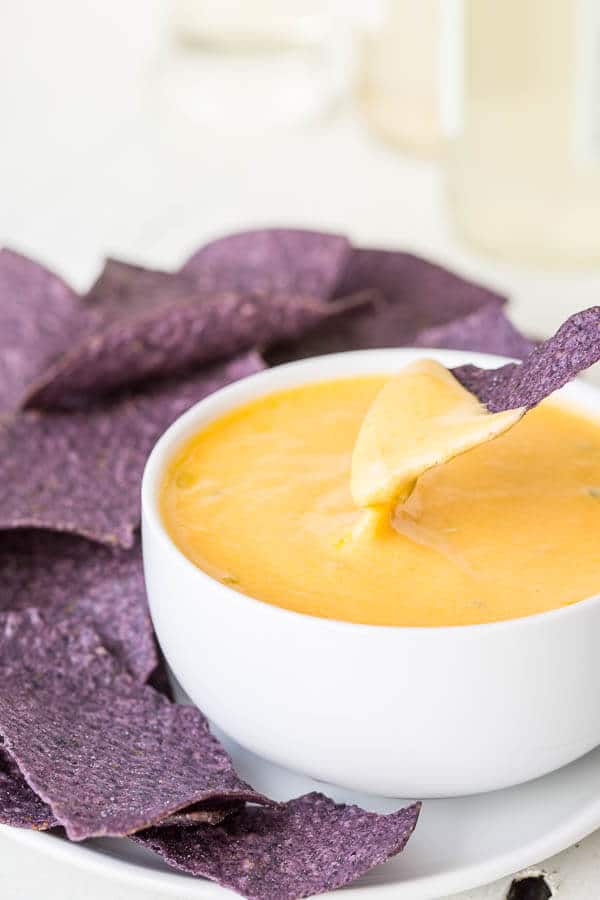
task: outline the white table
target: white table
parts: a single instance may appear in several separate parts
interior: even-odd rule
[[[160,0],[106,0],[100,5],[71,0],[24,0],[3,7],[0,28],[0,241],[45,260],[83,290],[92,280],[105,253],[160,267],[176,266],[194,247],[213,235],[254,225],[285,224],[340,230],[361,243],[413,249],[508,292],[516,324],[536,334],[547,334],[569,313],[600,299],[600,272],[583,274],[541,273],[519,269],[477,256],[454,239],[444,214],[442,174],[434,165],[401,157],[372,139],[351,113],[342,110],[332,122],[294,133],[229,138],[192,129],[169,114],[152,93],[152,60],[157,53]],[[141,900],[142,895],[68,869],[41,856],[33,858],[3,837],[0,841],[0,893],[5,900],[29,900],[43,891],[45,900]],[[600,839],[600,832],[542,866],[560,885],[564,900],[591,900],[600,890]],[[502,900],[511,879],[460,895],[465,900]],[[144,900],[159,900],[159,895],[143,893]]]

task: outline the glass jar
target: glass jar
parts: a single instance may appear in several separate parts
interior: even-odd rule
[[[450,210],[457,227],[470,243],[513,261],[554,266],[582,266],[600,263],[600,0],[450,0],[453,17],[447,68],[445,72],[446,124],[450,134],[448,177]]]
[[[364,37],[358,93],[361,110],[375,131],[402,148],[424,156],[437,155],[443,144],[440,110],[440,38],[443,0],[389,0],[383,6],[378,21],[374,23]]]
[[[170,30],[157,71],[158,93],[173,115],[178,115],[196,128],[233,134],[260,133],[267,129],[294,127],[314,122],[327,115],[343,95],[351,74],[353,43],[353,22],[339,13],[338,4],[332,0],[171,0]]]

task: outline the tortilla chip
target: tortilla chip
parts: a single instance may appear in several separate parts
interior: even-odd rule
[[[157,852],[169,865],[193,875],[208,878],[253,900],[293,900],[318,894],[341,887],[355,880],[374,866],[397,854],[404,848],[417,822],[421,805],[417,804],[388,815],[367,812],[355,806],[338,805],[318,792],[288,802],[280,811],[249,807],[227,818],[221,826],[187,829],[152,829],[133,838],[138,843]]]
[[[423,329],[415,339],[414,344],[419,347],[441,348],[464,350],[474,350],[522,359],[530,353],[536,344],[517,330],[506,316],[502,308],[493,303],[456,321]]]
[[[340,236],[292,230],[265,230],[230,236],[202,248],[176,275],[110,260],[86,299],[88,308],[100,317],[96,328],[46,370],[29,390],[25,404],[30,408],[47,408],[72,405],[78,398],[106,393],[154,377],[169,375],[236,354],[254,347],[267,347],[274,343],[294,339],[335,312],[326,305],[351,253],[348,241]]]
[[[43,831],[58,827],[60,824],[53,814],[50,806],[42,801],[27,783],[14,760],[0,742],[0,823],[20,828]],[[212,804],[200,804],[187,810],[168,816],[161,820],[160,827],[189,827],[201,824],[212,825],[219,824],[229,816],[243,808],[244,803],[240,801],[232,801],[219,807]]]
[[[29,786],[20,771],[17,765],[0,742],[0,823],[16,827],[44,831],[54,827],[58,824],[49,806],[43,802]]]
[[[262,359],[252,352],[182,379],[159,383],[151,389],[82,411],[58,413],[24,412],[0,425],[0,529],[34,527],[74,533],[109,545],[134,546],[134,532],[140,521],[140,482],[147,456],[160,435],[179,415],[199,400],[226,384],[263,368]]]
[[[0,533],[0,613],[38,607],[54,622],[69,616],[92,625],[109,651],[140,681],[145,681],[158,664],[157,650],[147,604],[139,541],[132,550],[113,550],[74,536],[38,530],[23,530]]]
[[[351,258],[351,246],[346,238],[338,235],[298,229],[263,229],[233,234],[214,241],[197,251],[180,270],[182,274],[192,277],[197,287],[207,292],[233,291],[262,297],[277,298],[283,301],[298,297],[326,300],[331,297]]]
[[[164,295],[173,289],[174,273],[166,271],[151,269],[112,258],[107,258],[98,277],[84,298],[85,303],[96,310],[101,317],[129,313],[137,313],[147,311],[149,307],[160,304]]]
[[[486,405],[490,412],[496,412],[523,407],[529,410],[580,373],[600,360],[600,305],[574,314],[563,323],[554,336],[536,346],[522,363],[511,363],[496,369],[482,369],[472,365],[466,365],[453,369],[453,375]]]
[[[370,288],[380,300],[368,308],[355,310],[322,325],[294,343],[279,347],[268,355],[269,362],[273,363],[339,351],[399,346],[452,347],[502,353],[508,351],[518,356],[531,350],[531,344],[514,329],[501,311],[505,298],[483,286],[466,280],[450,271],[411,254],[391,251],[354,249],[348,266],[334,293],[337,298]],[[497,326],[490,331],[489,322],[493,317]],[[476,318],[479,311],[483,319]]]
[[[0,734],[28,784],[46,804],[72,840],[104,835],[121,836],[137,831],[198,803],[215,806],[233,801],[269,802],[237,777],[227,754],[210,732],[205,718],[195,707],[174,705],[148,686],[137,683],[112,659],[93,630],[70,619],[51,626],[36,609],[0,616]]]
[[[189,277],[153,273],[135,268],[140,280],[138,288],[134,276],[128,274],[121,292],[115,291],[116,276],[104,274],[100,281],[108,279],[110,291],[106,300],[102,300],[100,284],[93,289],[96,305],[103,310],[104,321],[94,332],[57,360],[32,387],[25,404],[31,408],[73,407],[80,397],[92,397],[141,382],[152,377],[162,377],[227,358],[257,346],[264,347],[278,341],[297,338],[307,330],[345,307],[345,303],[329,304],[310,296],[256,296],[237,292],[205,293],[197,289]],[[121,274],[131,268],[118,263]]]
[[[60,278],[40,265],[13,251],[3,248],[0,252],[0,416],[9,413],[19,407],[30,383],[37,378],[58,355],[87,332],[92,325],[93,317],[82,313],[81,300]]]

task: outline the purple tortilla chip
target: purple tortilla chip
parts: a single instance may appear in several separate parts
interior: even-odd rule
[[[467,280],[446,269],[408,253],[379,250],[356,249],[335,293],[336,297],[352,295],[359,291],[370,289],[379,295],[379,301],[367,308],[351,311],[333,321],[324,323],[296,342],[277,348],[269,356],[269,362],[282,362],[303,357],[348,350],[398,346],[442,346],[502,353],[507,351],[525,353],[532,347],[526,339],[516,341],[518,334],[501,311],[505,298],[483,286]],[[496,327],[490,332],[489,319],[496,316]],[[465,332],[465,341],[460,340],[461,326]],[[480,311],[482,318],[475,316]]]
[[[416,331],[429,324],[434,314],[440,322],[448,322],[491,303],[500,306],[505,304],[507,298],[488,288],[468,280],[445,268],[413,254],[405,252],[374,249],[354,249],[344,274],[336,289],[335,296],[342,297],[367,288],[379,289],[382,295],[400,307],[409,307],[404,314],[405,328],[414,327]],[[402,310],[398,311],[398,321],[402,320]]]
[[[325,300],[330,298],[351,257],[351,246],[346,238],[338,235],[298,229],[265,229],[238,233],[216,240],[197,251],[181,269],[181,273],[192,277],[197,287],[207,292],[231,291],[284,300],[301,296]]]
[[[47,804],[72,841],[94,836],[130,834],[198,803],[215,806],[233,801],[269,802],[237,777],[227,754],[210,732],[205,718],[195,707],[173,705],[149,686],[139,684],[120,668],[91,629],[70,619],[51,627],[36,609],[0,616],[0,735],[30,787]]]
[[[43,831],[58,827],[60,824],[53,814],[50,806],[42,801],[27,783],[16,763],[0,742],[0,823],[22,828]],[[198,804],[194,807],[166,817],[160,821],[160,827],[189,827],[201,824],[211,825],[220,824],[224,819],[243,808],[243,802],[233,801],[219,806],[212,804]]]
[[[511,363],[496,369],[482,369],[472,365],[466,365],[454,369],[453,373],[462,384],[479,398],[492,413],[522,407],[531,408],[572,379],[578,374],[600,360],[600,305],[574,314],[562,324],[554,336],[536,346],[522,363]]]
[[[200,826],[194,829],[152,829],[134,837],[136,842],[157,852],[169,865],[196,876],[206,877],[253,900],[293,900],[311,896],[341,887],[355,880],[376,865],[382,863],[402,850],[414,830],[420,810],[419,803],[388,816],[367,812],[355,806],[338,805],[321,794],[312,793],[290,801],[280,811],[250,807],[227,818],[223,824],[212,828]]]
[[[516,329],[499,306],[491,304],[464,317],[449,323],[425,329],[419,333],[414,342],[415,346],[424,347],[466,350],[474,350],[523,359],[527,356],[535,346],[534,342],[527,338]]]
[[[287,298],[251,296],[232,292],[202,296],[183,276],[173,276],[166,288],[161,274],[154,293],[147,290],[143,298],[145,302],[124,303],[120,312],[111,314],[96,331],[58,359],[29,392],[25,405],[31,408],[67,407],[75,405],[79,399],[107,393],[155,377],[169,375],[229,357],[257,346],[264,347],[278,341],[298,337],[311,327],[348,308],[344,301],[332,304],[301,296]],[[142,282],[150,280],[148,272]]]
[[[175,275],[110,260],[86,299],[89,307],[100,319],[97,328],[50,366],[31,388],[25,402],[31,409],[73,405],[79,398],[101,394],[150,378],[179,372],[248,350],[300,337],[305,331],[346,308],[343,302],[331,307],[327,302],[350,256],[350,246],[345,238],[313,232],[286,230],[269,230],[236,235],[214,242],[201,250]]]
[[[158,664],[156,645],[148,609],[139,543],[131,550],[110,549],[77,537],[40,530],[22,530],[0,533],[0,613],[38,607],[54,622],[69,616],[92,625],[107,648],[138,680],[145,681]]]
[[[101,317],[125,313],[136,313],[146,311],[155,304],[160,304],[162,297],[172,289],[174,274],[166,271],[150,269],[108,257],[99,276],[84,298],[84,302],[98,312]]]
[[[60,278],[33,261],[6,248],[0,251],[0,416],[18,408],[30,383],[42,373],[55,357],[86,333],[92,325],[92,317],[83,312],[80,298]]]
[[[5,824],[15,827],[25,828],[42,831],[55,827],[58,823],[54,817],[49,806],[43,802],[29,786],[20,771],[17,765],[0,742],[0,824]]]
[[[182,379],[161,383],[151,389],[88,410],[68,413],[24,412],[0,425],[0,529],[33,527],[74,533],[110,545],[132,546],[140,517],[140,481],[147,456],[160,435],[178,416],[196,402],[224,385],[264,368],[262,360],[256,353],[249,353]]]

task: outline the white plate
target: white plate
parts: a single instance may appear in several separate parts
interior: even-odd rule
[[[344,900],[351,897],[361,900],[392,898],[396,900],[430,900],[483,884],[540,861],[564,849],[600,827],[600,747],[578,761],[554,773],[524,785],[484,795],[425,802],[419,823],[403,855],[377,868],[343,892]],[[234,895],[213,884],[169,870],[159,858],[124,839],[97,839],[78,844],[52,835],[1,826],[2,833],[30,846],[31,850],[46,853],[67,863],[114,879],[122,885],[132,885],[176,898],[223,898]],[[222,738],[234,759],[238,772],[258,789],[282,800],[318,788],[338,800],[347,800],[381,812],[397,809],[398,801],[355,795],[273,766]]]

